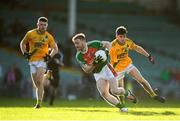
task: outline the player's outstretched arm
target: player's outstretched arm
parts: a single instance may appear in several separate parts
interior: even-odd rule
[[[151,63],[154,64],[155,62],[155,61],[152,55],[150,54],[140,46],[139,45],[135,45],[134,50],[139,53],[143,55],[148,58]]]
[[[150,56],[149,55],[148,52],[141,47],[142,46],[136,45],[134,48],[135,51],[145,56],[146,57]]]

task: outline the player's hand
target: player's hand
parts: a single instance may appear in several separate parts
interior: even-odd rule
[[[150,53],[148,57],[148,58],[151,63],[154,64],[155,62],[154,58]]]
[[[24,52],[23,56],[28,60],[31,58],[32,54],[28,52]]]
[[[47,62],[51,60],[51,56],[48,54],[46,54],[45,58],[44,56],[44,61]]]
[[[103,61],[103,60],[102,56],[98,55],[100,56],[94,57],[94,61],[93,64],[95,65]]]

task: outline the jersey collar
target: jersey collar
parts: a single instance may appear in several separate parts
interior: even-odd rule
[[[37,34],[42,35],[43,35],[47,32],[41,33],[36,27],[36,30]]]
[[[125,45],[125,41],[124,43],[119,42],[119,40],[117,38],[116,41],[119,45]],[[125,40],[126,42],[126,37]]]

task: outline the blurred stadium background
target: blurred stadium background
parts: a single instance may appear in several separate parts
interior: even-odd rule
[[[61,77],[58,96],[59,98],[71,100],[76,99],[101,99],[95,87],[95,81],[92,75],[87,75],[82,72],[75,59],[75,49],[71,42],[72,35],[78,32],[84,32],[87,36],[88,40],[96,39],[112,41],[115,36],[115,31],[116,27],[123,25],[127,27],[128,31],[128,37],[132,39],[137,43],[142,46],[155,57],[156,63],[155,65],[151,65],[146,58],[136,53],[132,52],[131,55],[134,61],[134,63],[140,70],[144,76],[151,84],[153,88],[160,88],[160,93],[170,99],[180,99],[180,0],[1,0],[0,7],[0,98],[9,97],[28,98],[35,99],[35,95],[31,81],[28,63],[23,57],[20,51],[19,44],[26,32],[36,27],[37,20],[40,16],[44,16],[48,17],[49,21],[48,31],[55,36],[56,41],[61,45],[64,56],[65,67],[61,68],[59,74]],[[126,86],[134,91],[135,94],[140,98],[147,97],[147,95],[140,86],[131,78],[127,77],[127,81]],[[16,76],[12,79],[9,79],[14,75]]]

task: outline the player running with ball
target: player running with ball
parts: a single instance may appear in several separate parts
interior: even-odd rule
[[[116,79],[117,74],[114,70],[110,64],[108,64],[108,60],[103,61],[104,57],[103,59],[102,56],[97,54],[98,50],[103,50],[101,49],[105,48],[109,49],[111,45],[109,42],[105,41],[94,40],[89,42],[86,42],[86,38],[84,34],[82,33],[78,33],[80,34],[76,34],[72,39],[72,43],[73,42],[75,47],[77,51],[76,56],[76,58],[78,62],[82,68],[86,73],[94,73],[94,76],[96,81],[96,85],[99,92],[103,98],[105,100],[112,105],[117,107],[122,111],[127,112],[127,109],[124,104],[123,104],[114,96],[112,95],[119,95],[117,96],[123,95],[132,97],[134,100],[135,98],[130,91],[125,91],[123,87],[118,87],[118,82]],[[109,92],[110,90],[111,92],[111,93]]]

